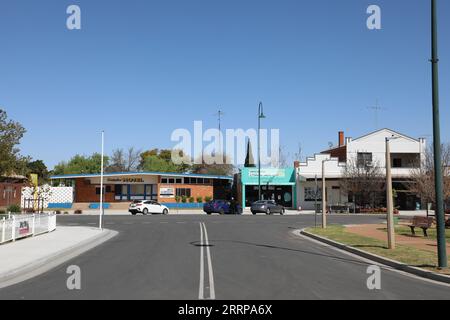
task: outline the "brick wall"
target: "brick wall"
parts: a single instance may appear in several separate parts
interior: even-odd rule
[[[100,200],[100,196],[96,192],[96,188],[100,186],[90,184],[89,180],[81,178],[75,180],[75,202],[82,203],[98,203]],[[104,202],[115,202],[115,185],[105,185],[105,190],[107,186],[111,186],[111,192],[105,192]]]
[[[20,205],[22,188],[26,185],[22,183],[0,183],[0,207],[6,207],[9,205],[15,204]]]
[[[204,202],[205,201],[205,197],[210,196],[212,199],[214,190],[212,185],[201,185],[179,184],[174,185],[166,184],[159,184],[158,186],[158,190],[159,192],[159,188],[173,188],[175,189],[180,188],[191,189],[191,197],[195,198],[194,199],[194,202],[197,202],[197,197],[202,197]],[[175,198],[160,198],[158,192],[158,201],[162,203],[176,203]]]

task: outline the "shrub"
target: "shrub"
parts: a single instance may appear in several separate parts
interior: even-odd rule
[[[0,216],[2,214],[6,214],[6,211],[4,210],[0,210]]]
[[[20,206],[15,204],[11,205],[7,208],[8,213],[9,212],[14,213],[21,213],[22,211]]]
[[[181,201],[182,203],[186,203],[187,201],[187,197],[186,196],[182,196]]]
[[[64,212],[65,216],[66,215],[70,213],[67,211]]]
[[[74,214],[82,214],[82,210],[76,210],[75,209]]]
[[[189,199],[189,203],[194,203],[195,200],[194,197],[190,197]]]
[[[210,196],[206,196],[205,198],[205,202],[210,202],[212,199],[212,197]]]
[[[176,195],[178,196],[175,196],[175,200],[178,204],[181,200],[180,196]]]
[[[199,197],[196,198],[198,199],[196,199],[198,203],[203,203],[203,199],[200,195]]]
[[[58,215],[61,214],[61,211],[58,210],[54,212]]]

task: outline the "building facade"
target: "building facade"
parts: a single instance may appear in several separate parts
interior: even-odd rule
[[[232,178],[233,177],[195,174],[165,173],[148,172],[138,172],[134,173],[106,173],[103,180],[104,186],[104,201],[108,203],[130,202],[136,200],[154,200],[163,203],[176,203],[176,197],[188,199],[192,197],[197,203],[197,198],[201,197],[203,201],[208,197],[213,198],[219,198],[224,199],[230,195]],[[55,184],[73,186],[74,194],[73,198],[75,203],[98,203],[100,195],[100,182],[101,178],[99,174],[89,174],[87,175],[72,175],[54,176],[50,178],[58,183]]]
[[[296,177],[294,168],[287,168],[283,169],[275,168],[261,168],[261,198],[265,200],[274,200],[287,208],[295,208],[297,204]],[[248,207],[254,202],[258,200],[258,195],[259,191],[258,180],[259,173],[257,168],[243,168],[239,174],[237,180],[237,187],[238,201],[241,203],[243,208]]]
[[[321,185],[322,173],[322,164],[325,168],[325,175],[327,187],[326,192],[328,205],[352,205],[352,199],[341,189],[341,183],[346,165],[369,165],[378,166],[385,175],[386,167],[386,139],[390,138],[391,161],[393,184],[393,188],[396,192],[396,206],[403,210],[415,210],[420,202],[417,196],[407,191],[412,171],[423,163],[426,149],[426,140],[422,138],[416,139],[389,129],[382,129],[355,139],[345,138],[343,132],[339,132],[338,142],[337,146],[308,158],[303,162],[296,163],[296,169],[298,189],[298,198],[299,206],[304,210],[314,210],[316,203],[320,203],[322,195]]]
[[[27,185],[27,178],[20,176],[12,176],[14,177],[8,176],[10,177],[0,177],[0,209],[4,210],[11,205],[21,205],[22,188]]]

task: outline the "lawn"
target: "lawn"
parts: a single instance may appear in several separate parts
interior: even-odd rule
[[[327,229],[315,228],[308,228],[306,231],[356,248],[362,250],[381,256],[404,263],[411,266],[419,267],[449,275],[450,275],[450,269],[442,270],[437,270],[437,254],[429,251],[423,250],[408,246],[400,245],[394,250],[387,249],[387,242],[350,233],[345,231],[345,227],[340,225],[330,225]],[[401,228],[399,231],[402,232]]]
[[[395,230],[398,235],[410,236],[412,235],[411,230],[408,226],[398,225]],[[437,232],[436,228],[431,228],[427,229],[428,239],[432,240],[436,240],[437,238]],[[416,236],[424,238],[422,229],[418,228],[415,229]],[[450,229],[446,229],[446,241],[450,243]]]

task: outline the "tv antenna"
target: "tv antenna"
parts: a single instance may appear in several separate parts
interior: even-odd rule
[[[371,106],[366,108],[374,112],[374,115],[375,129],[379,129],[379,112],[387,110],[386,108],[382,108],[379,104],[379,102],[377,98],[375,105],[376,106]]]
[[[218,125],[218,129],[221,136],[222,136],[221,125],[221,123],[222,119],[225,114],[222,110],[219,109],[217,113],[216,113],[213,115],[217,117]],[[222,154],[223,153],[222,149],[221,140],[223,139],[219,139],[219,150]]]

